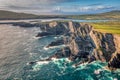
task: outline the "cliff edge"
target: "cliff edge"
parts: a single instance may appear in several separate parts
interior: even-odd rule
[[[53,58],[61,58],[66,57],[70,59],[72,61],[78,60],[79,58],[80,62],[78,64],[77,62],[76,66],[80,64],[81,64],[81,62],[87,62],[89,63],[96,60],[99,60],[103,62],[108,62],[108,68],[112,70],[113,69],[120,68],[120,38],[119,36],[107,33],[102,33],[94,30],[92,26],[88,24],[75,22],[62,22],[52,21],[54,22],[45,23],[40,26],[40,29],[43,31],[36,36],[39,37],[54,35],[57,36],[61,35],[65,36],[60,39],[49,44],[47,47],[56,46],[60,45],[65,44],[66,46],[59,50],[53,55],[48,58],[47,60],[51,60]]]

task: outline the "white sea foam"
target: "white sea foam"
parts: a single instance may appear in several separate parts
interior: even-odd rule
[[[76,66],[74,65],[71,66],[74,68],[76,68]]]
[[[83,63],[79,65],[78,65],[76,70],[75,68],[75,71],[79,71],[80,70],[85,69],[88,63]],[[76,66],[74,65],[71,67],[76,68]]]
[[[66,61],[70,63],[72,61],[70,59],[66,58]]]
[[[54,37],[54,39],[57,39],[59,37]]]
[[[29,53],[31,57],[37,55],[39,53]]]
[[[85,63],[80,64],[80,66],[85,66],[89,63],[87,62]]]
[[[99,70],[95,70],[94,73],[94,74],[98,74],[96,75],[100,74],[100,71]]]
[[[32,67],[33,69],[33,71],[39,71],[40,70],[42,66],[49,64],[50,61],[39,61],[35,63],[37,64]]]
[[[47,50],[50,48],[45,47],[42,49]]]
[[[52,61],[60,60],[56,58],[51,58]]]
[[[45,50],[57,48],[65,47],[67,45],[61,45],[59,46],[48,47],[47,49],[46,45],[43,49]]]
[[[112,79],[115,80],[119,80],[116,78]]]
[[[37,65],[49,64],[49,61],[39,61],[35,63],[39,64]]]
[[[40,56],[39,58],[42,60],[48,59],[50,57],[44,57]]]
[[[40,38],[41,37],[36,37],[34,36],[31,38],[36,40]]]

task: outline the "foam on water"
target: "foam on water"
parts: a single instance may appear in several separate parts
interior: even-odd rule
[[[54,76],[51,74],[52,75],[49,75],[48,79],[53,79],[62,80],[60,79],[69,80],[67,79],[72,80],[78,78],[78,79],[89,80],[99,80],[97,79],[102,80],[119,80],[116,75],[117,74],[112,74],[111,72],[107,71],[103,68],[106,64],[107,63],[103,63],[99,61],[96,61],[89,64],[88,63],[82,64],[76,67],[72,66],[76,63],[69,61],[69,59],[67,58],[63,58],[59,59],[54,58],[53,57],[51,61],[39,61],[34,65],[32,66],[33,70],[34,71],[38,73],[41,71],[44,71],[43,68],[49,66],[49,69],[53,70],[52,72],[54,72],[54,70],[56,71],[55,72],[54,74],[55,75],[57,75],[56,77],[52,78],[50,78],[50,76]],[[48,70],[45,74],[49,73],[50,70]],[[57,69],[59,70],[56,70],[55,69],[55,68]],[[47,75],[46,78],[47,80]],[[51,69],[52,67],[53,69]]]
[[[39,61],[35,63],[39,64],[37,65],[42,65],[47,64],[50,62],[48,61]]]
[[[54,37],[56,39],[59,37]]]
[[[40,56],[38,57],[42,60],[48,59],[49,57],[50,56],[44,57]]]
[[[65,47],[67,45],[61,45],[59,46],[48,47],[47,49],[46,45],[43,49],[45,50],[57,48]]]
[[[37,64],[32,66],[33,70],[34,71],[38,71],[42,70],[43,67],[52,65],[57,66],[55,67],[59,69],[59,70],[55,72],[58,76],[61,76],[66,74],[70,72],[71,72],[71,71],[73,67],[70,65],[72,65],[70,61],[69,62],[68,58],[64,58],[60,59],[52,58],[52,60],[50,61],[45,61],[41,62],[43,61],[37,62]]]
[[[39,71],[43,65],[45,65],[49,64],[49,61],[39,61],[35,63],[37,64],[32,67],[33,69],[33,71]]]
[[[46,50],[50,49],[46,47],[46,46],[42,49]]]
[[[99,70],[95,70],[94,73],[94,74],[98,74],[96,75],[101,74],[99,73],[103,70],[101,69],[97,69]]]
[[[41,38],[39,37],[37,37],[34,36],[31,38],[37,40]]]

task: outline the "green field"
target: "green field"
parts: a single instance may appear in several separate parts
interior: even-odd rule
[[[94,28],[95,30],[103,33],[109,33],[116,34],[120,35],[120,21],[112,21],[108,22],[102,22],[90,23]]]
[[[75,19],[90,20],[120,20],[120,11],[118,10],[119,11],[115,10],[117,11],[113,11],[102,13],[96,14],[92,14],[78,15],[70,15],[66,17],[70,18]]]

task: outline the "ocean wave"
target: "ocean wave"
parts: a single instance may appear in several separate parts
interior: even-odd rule
[[[33,71],[39,71],[40,70],[42,66],[49,64],[50,61],[40,61],[36,62],[36,63],[33,67],[32,65]]]
[[[59,45],[61,46],[55,46],[49,47],[47,48],[46,46],[42,49],[47,50],[57,48],[61,48],[67,46],[65,45]]]
[[[39,71],[42,67],[46,65],[47,66],[48,66],[50,62],[52,65],[56,65],[60,70],[61,68],[61,73],[62,73],[66,70],[67,66],[67,64],[70,64],[70,61],[66,58],[59,59],[55,58],[51,58],[53,59],[50,61],[37,61],[35,65],[33,65],[33,71]],[[42,58],[45,59],[47,58]]]
[[[56,73],[59,79],[57,80],[64,79],[60,77],[64,77],[65,79],[66,80],[70,78],[72,79],[73,78],[79,77],[80,79],[80,77],[85,80],[95,80],[95,79],[99,80],[97,79],[102,80],[118,80],[115,75],[116,74],[112,74],[111,72],[104,70],[104,68],[103,68],[105,64],[106,63],[102,64],[101,63],[96,61],[92,63],[88,64],[89,63],[85,63],[80,65],[76,68],[77,67],[73,67],[73,64],[75,63],[72,62],[67,58],[55,59],[57,58],[52,58],[52,60],[50,61],[40,61],[36,62],[36,64],[32,67],[33,69],[33,71],[39,71],[37,72],[42,71],[44,71],[44,67],[46,66],[50,66],[49,67],[48,73],[50,69],[52,70],[54,70],[50,68],[53,68],[53,65],[56,67],[57,71],[55,70]],[[72,73],[72,75],[69,75],[69,78],[67,78],[69,73]],[[47,72],[46,73],[47,75]]]
[[[31,38],[36,40],[41,38],[39,37],[37,37],[34,36]]]

